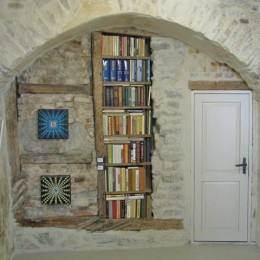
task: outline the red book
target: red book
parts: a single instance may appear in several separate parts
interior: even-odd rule
[[[117,217],[117,202],[118,201],[114,200],[112,202],[112,215],[113,219],[116,219]]]

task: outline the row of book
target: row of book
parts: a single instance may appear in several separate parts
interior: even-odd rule
[[[150,82],[151,80],[151,64],[150,60],[133,59],[129,60],[130,59],[103,59],[102,62],[102,75],[103,81],[108,82]]]
[[[101,49],[102,55],[117,56],[139,56],[143,57],[149,55],[149,42],[144,38],[128,36],[120,35],[107,35],[103,34],[102,36],[101,43]]]
[[[146,188],[146,171],[145,167],[107,167],[105,171],[106,190],[107,192],[111,192],[124,191],[122,192],[131,191],[144,191]]]
[[[132,163],[139,163],[147,161],[150,161],[151,145],[151,140],[147,137],[146,140],[140,141],[132,141],[118,140],[119,143],[115,143],[117,141],[113,140],[105,139],[105,148],[107,157],[106,159],[108,164],[111,163],[115,163],[113,164],[119,163],[123,164]]]
[[[107,106],[150,106],[151,90],[151,86],[137,85],[123,85],[121,86],[105,86],[104,93],[104,105]]]
[[[132,195],[107,195],[106,199],[107,201],[107,208],[106,206],[107,213],[107,217],[110,219],[122,219],[137,218],[137,219],[141,218],[145,218],[147,214],[147,209],[146,201],[143,194],[136,194]]]
[[[142,135],[148,133],[150,133],[150,125],[147,125],[151,122],[150,121],[146,115],[147,115],[152,111],[143,111],[141,110],[136,112],[132,112],[129,110],[126,111],[122,110],[116,112],[112,110],[110,114],[107,110],[104,110],[103,117],[103,131],[104,135]]]

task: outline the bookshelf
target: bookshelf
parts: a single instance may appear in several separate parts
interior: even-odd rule
[[[92,52],[93,75],[93,89],[96,135],[96,148],[99,167],[98,176],[98,190],[99,216],[103,218],[116,219],[148,219],[152,217],[151,207],[152,177],[151,153],[153,144],[153,137],[151,123],[152,114],[151,103],[151,72],[150,41],[149,37],[132,33],[120,33],[94,32],[92,38],[93,54]]]

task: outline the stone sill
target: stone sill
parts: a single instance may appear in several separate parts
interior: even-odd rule
[[[24,227],[52,227],[72,229],[81,229],[90,231],[95,232],[113,230],[131,231],[154,230],[183,230],[183,219],[121,219],[115,220],[107,219],[103,219],[96,216],[92,217],[61,217],[59,218],[55,217],[51,218],[31,219],[17,218],[18,225]]]

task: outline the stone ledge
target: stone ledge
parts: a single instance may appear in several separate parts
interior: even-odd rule
[[[21,155],[21,163],[22,165],[27,164],[64,164],[62,163],[71,164],[91,164],[93,160],[92,155],[92,153],[89,153],[85,154],[66,154],[62,155],[52,154],[35,154]]]
[[[97,217],[63,217],[61,218],[51,218],[31,219],[17,218],[18,224],[23,227],[52,227],[72,229],[81,229],[88,230],[93,232],[98,231],[118,230],[127,231],[131,231],[154,230],[183,230],[183,219],[117,219],[119,220],[104,219]]]

